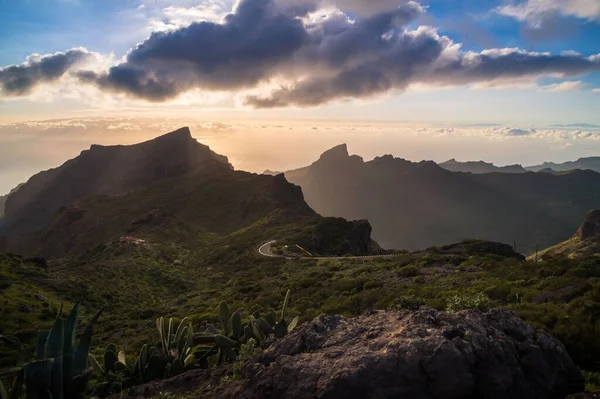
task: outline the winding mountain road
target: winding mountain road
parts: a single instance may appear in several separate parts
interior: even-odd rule
[[[292,257],[281,255],[274,254],[271,249],[271,246],[277,242],[276,240],[272,240],[260,246],[258,249],[259,254],[266,257],[277,258],[284,258],[290,260],[295,259],[306,260],[304,259],[323,260],[333,260],[356,259],[368,259],[385,258],[389,258],[399,256],[399,254],[381,255],[352,256],[312,256]]]

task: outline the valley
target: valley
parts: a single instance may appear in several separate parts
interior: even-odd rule
[[[129,153],[130,148],[93,148],[102,158],[95,158],[87,153],[29,181],[11,196],[0,243],[3,251],[0,257],[2,335],[33,351],[38,330],[51,328],[59,309],[81,302],[82,321],[88,320],[97,308],[105,309],[95,328],[92,354],[101,357],[105,346],[114,343],[126,353],[137,353],[143,345],[156,339],[155,320],[162,316],[190,322],[196,332],[219,322],[219,305],[223,300],[245,320],[259,309],[278,309],[288,289],[292,293],[287,314],[305,324],[323,314],[356,317],[375,310],[415,312],[422,307],[454,312],[470,309],[485,311],[498,307],[515,312],[535,328],[544,328],[562,341],[577,366],[589,371],[588,384],[600,370],[596,307],[600,302],[599,261],[594,252],[572,257],[570,251],[540,251],[537,258],[527,260],[510,245],[484,240],[456,240],[457,244],[403,249],[384,249],[370,236],[379,234],[367,220],[349,221],[335,216],[323,217],[309,207],[316,186],[327,192],[321,166],[274,176],[235,171],[224,158],[197,144],[185,129],[155,139],[172,154],[194,154],[185,162],[155,152],[152,141],[130,150],[141,151],[136,162],[127,162],[115,176],[133,176],[99,187],[84,180],[85,170]],[[595,188],[596,176],[586,173],[560,178],[545,174],[523,174],[532,190],[518,194],[520,203],[552,192],[537,183],[538,178],[550,184],[560,183],[572,187],[568,194],[577,198]],[[438,183],[440,178],[465,184],[474,178],[459,172],[449,172],[429,163],[415,165],[387,158],[375,162],[389,166],[403,187],[413,180],[411,173]],[[343,168],[363,168],[361,159],[346,156],[343,147],[319,160],[351,163]],[[22,354],[2,345],[0,368],[17,365]],[[594,234],[595,218],[589,215],[580,231],[586,231],[587,247],[599,240]],[[472,187],[496,187],[497,182],[516,183],[507,175],[493,174],[489,181]],[[583,221],[569,220],[579,211],[565,210],[563,229]],[[457,230],[469,231],[470,219],[454,219]],[[412,229],[416,237],[432,223],[423,220]],[[574,235],[576,228],[566,233],[549,233],[547,240]],[[290,179],[306,186],[308,205],[301,188],[285,180]],[[410,194],[439,193],[430,185],[427,191],[412,190]],[[481,213],[492,197],[481,195]],[[591,205],[593,199],[576,201],[581,208]],[[348,178],[338,176],[337,182],[353,187]],[[146,156],[153,156],[152,168],[146,167]],[[480,212],[477,227],[487,226]],[[101,383],[105,377],[96,376],[94,381]],[[555,197],[568,198],[566,192]]]

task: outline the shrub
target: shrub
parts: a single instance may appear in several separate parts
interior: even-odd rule
[[[473,309],[477,309],[483,311],[487,311],[493,307],[493,301],[486,295],[482,292],[475,292],[471,291],[461,294],[455,295],[449,298],[446,305],[446,310],[449,312],[457,312],[463,310]]]
[[[397,271],[397,275],[401,277],[414,277],[418,275],[420,271],[420,268],[416,266],[406,266]]]

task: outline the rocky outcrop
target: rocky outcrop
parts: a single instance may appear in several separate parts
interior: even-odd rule
[[[224,374],[221,368],[210,373],[198,372],[181,376],[174,380],[136,388],[124,397],[150,397],[154,392],[190,390],[203,397],[247,399],[270,398],[379,398],[442,399],[475,398],[501,399],[512,398],[564,398],[570,394],[583,391],[583,378],[560,342],[542,330],[537,332],[510,311],[493,310],[485,314],[478,311],[466,311],[455,314],[439,313],[431,308],[417,311],[377,312],[352,319],[323,315],[301,326],[248,362],[241,368],[241,380],[237,382],[219,383]]]
[[[527,260],[525,256],[515,251],[511,245],[491,241],[479,240],[467,240],[459,243],[443,246],[437,250],[438,253],[447,254],[476,255],[495,255],[517,259],[522,261]]]
[[[584,240],[596,238],[600,238],[600,210],[594,210],[588,213],[582,226],[578,230],[576,234],[580,239]]]
[[[337,316],[321,316],[271,347],[252,363],[247,364],[241,372],[245,380],[236,393],[235,398],[293,397],[298,398],[444,398],[561,398],[583,389],[583,378],[561,343],[543,331],[538,333],[514,314],[504,310],[494,310],[486,314],[475,311],[468,311],[457,314],[443,314],[430,309],[413,312],[378,312],[350,320]]]

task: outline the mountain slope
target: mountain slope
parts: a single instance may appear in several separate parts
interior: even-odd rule
[[[300,188],[286,181],[283,175],[271,176],[235,171],[226,162],[191,162],[198,166],[184,173],[144,180],[144,185],[131,181],[126,192],[94,194],[78,199],[56,211],[45,225],[35,231],[19,233],[30,228],[29,219],[21,219],[27,226],[22,230],[18,219],[8,234],[0,239],[1,250],[29,257],[45,257],[48,266],[36,272],[19,273],[21,261],[0,262],[2,278],[14,287],[26,287],[18,298],[9,290],[10,298],[0,303],[0,313],[18,321],[37,317],[36,292],[52,299],[48,311],[55,317],[54,303],[81,301],[87,310],[109,305],[111,316],[99,329],[99,334],[123,341],[138,341],[140,331],[150,331],[149,319],[159,314],[194,312],[197,316],[212,308],[217,300],[235,298],[232,303],[243,301],[277,270],[284,269],[287,260],[260,256],[256,248],[270,240],[302,244],[309,251],[322,255],[369,255],[376,247],[370,239],[371,226],[366,221],[354,222],[320,217],[306,203]],[[259,299],[274,306],[280,299],[282,289],[273,282],[268,297]],[[50,192],[59,191],[58,186],[67,187],[72,184],[66,176],[45,189]],[[145,153],[166,160],[173,147],[164,146],[165,154],[160,154],[160,148]],[[2,323],[6,333],[17,334],[18,324]],[[33,322],[29,333],[46,326],[41,319]],[[94,168],[107,169],[111,160],[94,163]],[[86,163],[86,154],[69,162],[77,164]],[[180,305],[194,299],[193,310]],[[31,203],[44,203],[42,198],[31,197]],[[186,146],[196,147],[196,142],[187,140]],[[23,342],[32,343],[31,336],[26,335]],[[140,154],[140,164],[147,163]],[[136,330],[126,328],[129,322]],[[212,154],[207,147],[203,154]]]
[[[179,176],[199,168],[230,167],[227,158],[213,152],[193,139],[189,128],[184,128],[146,142],[129,146],[104,146],[94,145],[88,150],[57,168],[42,172],[32,177],[16,192],[9,196],[6,202],[4,220],[6,230],[16,234],[34,231],[49,222],[57,210],[87,196],[99,194],[112,195],[147,186],[165,178]]]
[[[583,215],[600,201],[600,175],[589,170],[557,175],[528,173],[512,174],[503,173],[483,174],[470,174],[450,172],[431,162],[414,163],[387,155],[365,163],[359,156],[349,156],[346,146],[341,145],[326,152],[307,169],[285,173],[288,180],[301,186],[308,204],[322,215],[343,217],[349,219],[367,219],[372,223],[374,239],[387,248],[417,249],[447,244],[469,238],[474,238],[511,243],[516,242],[519,252],[533,252],[537,245],[548,246],[566,239],[576,228]]]
[[[583,223],[574,236],[567,240],[542,251],[537,255],[538,259],[557,256],[565,256],[576,259],[599,256],[600,254],[600,210],[593,210],[587,214]]]
[[[526,168],[527,170],[535,172],[539,172],[545,169],[550,169],[556,171],[568,171],[577,169],[586,170],[591,170],[600,173],[600,157],[590,157],[586,158],[581,158],[576,161],[561,163],[546,162],[540,165],[531,166]]]
[[[476,162],[472,161],[468,162],[460,162],[453,159],[439,164],[439,166],[447,170],[455,172],[461,172],[477,174],[494,173],[525,173],[528,171],[520,165],[511,165],[500,167],[494,165],[494,164],[481,161]]]

